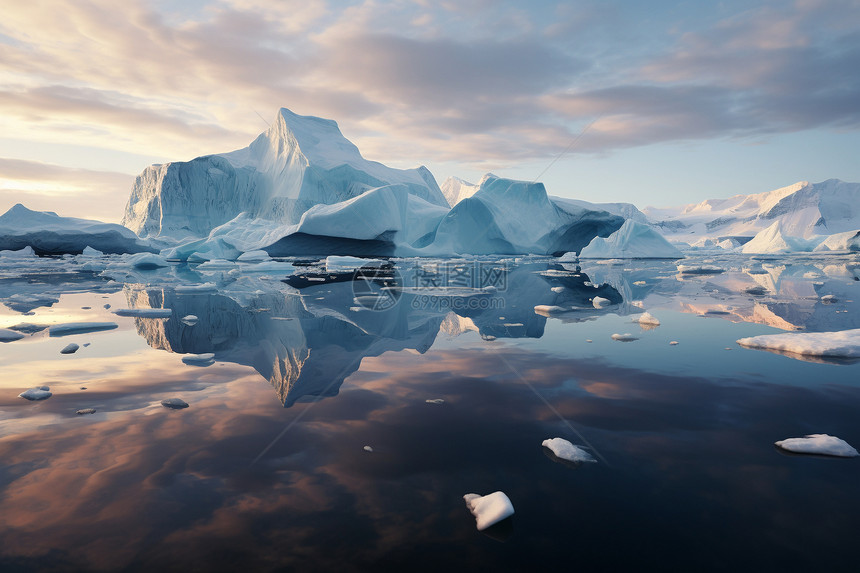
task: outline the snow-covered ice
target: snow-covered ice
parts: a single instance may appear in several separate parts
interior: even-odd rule
[[[672,259],[683,258],[683,254],[654,229],[646,224],[627,219],[621,227],[606,238],[598,236],[593,238],[589,244],[580,251],[579,258],[625,259],[636,258],[665,258]]]
[[[633,321],[638,323],[641,325],[660,326],[660,321],[655,317],[646,311],[645,313],[633,317]]]
[[[467,507],[471,513],[475,516],[478,530],[482,531],[514,514],[514,508],[510,500],[506,494],[501,491],[496,492],[483,496],[478,494],[470,493],[463,496]]]
[[[199,318],[195,315],[186,315],[180,319],[182,323],[188,326],[194,326],[199,320]]]
[[[558,458],[576,463],[589,462],[597,462],[586,450],[560,437],[550,439],[546,439],[541,444],[551,450]]]
[[[629,333],[625,333],[621,334],[617,333],[611,334],[611,339],[618,341],[626,342],[638,340],[638,338]]]
[[[327,272],[351,272],[357,269],[364,268],[378,268],[383,266],[387,263],[380,259],[354,257],[352,256],[339,256],[331,255],[326,258],[325,265]]]
[[[777,447],[796,453],[805,454],[813,454],[840,457],[855,457],[859,455],[857,450],[841,439],[836,437],[825,434],[811,434],[801,438],[791,438],[775,442]]]
[[[830,332],[800,333],[792,333],[763,335],[739,339],[737,343],[744,347],[768,350],[808,356],[813,356],[843,358],[860,358],[860,328],[842,331]]]

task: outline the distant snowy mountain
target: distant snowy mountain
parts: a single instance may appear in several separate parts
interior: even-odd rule
[[[473,184],[456,177],[450,176],[441,184],[440,188],[450,207],[453,207],[462,200],[472,196],[477,192],[479,185]]]
[[[251,217],[286,224],[298,223],[304,213],[313,206],[333,204],[354,198],[373,188],[394,184],[404,186],[409,193],[431,204],[448,208],[447,203],[431,173],[425,167],[401,171],[363,158],[357,147],[345,138],[334,121],[310,116],[300,116],[283,107],[271,127],[247,147],[233,152],[200,157],[190,161],[151,166],[137,177],[124,214],[123,223],[142,237],[159,236],[182,238],[205,237],[213,229],[244,213]]]
[[[744,242],[777,223],[780,235],[808,239],[818,235],[824,236],[860,229],[860,184],[831,179],[820,183],[798,182],[793,185],[768,192],[751,195],[737,195],[727,199],[711,199],[677,209],[665,209],[647,208],[643,210],[652,222],[669,238],[691,243],[704,238],[720,241],[730,238],[737,238]]]

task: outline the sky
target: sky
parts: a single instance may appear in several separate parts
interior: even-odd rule
[[[334,2],[256,0],[122,1],[0,0],[0,213],[17,203],[65,215],[119,222],[136,174],[151,165],[246,147],[283,106],[299,114],[333,118],[367,158],[401,169],[426,164],[440,183],[451,175],[475,182],[485,173],[545,183],[549,194],[597,202],[624,201],[644,206],[671,206],[775,189],[802,180],[816,182],[831,178],[860,182],[860,0],[734,1],[715,2],[635,1],[530,2],[421,0]]]

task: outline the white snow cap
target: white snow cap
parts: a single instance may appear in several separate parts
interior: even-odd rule
[[[550,439],[546,439],[541,444],[551,450],[557,457],[574,463],[591,462],[597,462],[586,450],[560,437]]]
[[[483,496],[477,494],[471,493],[464,495],[464,499],[470,512],[475,516],[478,530],[482,531],[514,514],[514,508],[510,500],[506,494],[501,491],[496,492]]]
[[[775,442],[775,445],[783,449],[796,453],[825,455],[839,457],[855,457],[859,455],[857,450],[841,439],[836,437],[825,434],[813,434],[800,438],[791,438]]]

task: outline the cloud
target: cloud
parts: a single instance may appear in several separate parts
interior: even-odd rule
[[[52,210],[64,216],[71,216],[115,222],[119,221],[135,177],[122,173],[70,168],[33,161],[0,158],[0,205],[11,205],[15,203],[23,203],[29,208],[36,210]]]

